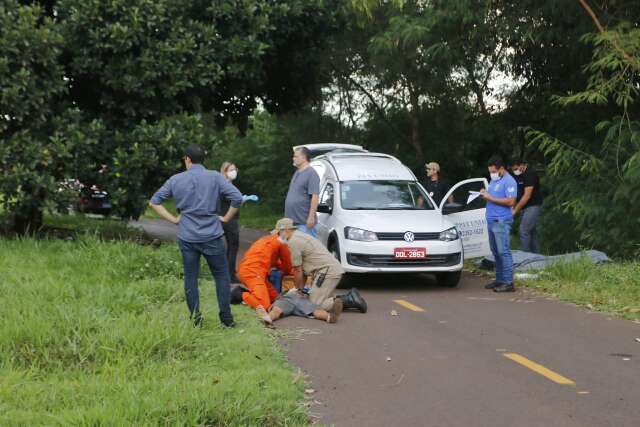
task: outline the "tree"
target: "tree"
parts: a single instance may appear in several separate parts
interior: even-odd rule
[[[10,214],[7,218],[10,227],[20,232],[39,227],[42,221],[42,205],[47,196],[55,187],[54,175],[68,157],[69,145],[51,136],[56,126],[53,120],[58,112],[56,104],[65,93],[63,70],[58,61],[62,44],[62,40],[51,19],[44,16],[37,6],[23,6],[12,0],[5,0],[0,5],[0,80],[2,84],[0,91],[0,195],[0,206]]]
[[[114,196],[116,212],[124,218],[138,217],[145,207],[145,198],[170,174],[179,168],[179,152],[186,143],[197,141],[209,146],[213,143],[201,117],[214,117],[218,127],[233,123],[245,132],[248,118],[260,102],[272,112],[283,113],[318,100],[321,88],[328,76],[320,55],[330,34],[336,29],[336,12],[322,0],[275,2],[267,0],[222,0],[217,2],[182,0],[93,0],[23,1],[24,5],[12,0],[3,4],[2,14],[0,75],[13,85],[2,89],[2,112],[8,112],[1,128],[4,160],[14,168],[2,170],[14,179],[3,181],[3,207],[32,229],[39,226],[43,206],[54,196],[56,183],[62,179],[99,180]],[[30,159],[19,153],[23,144],[29,144]],[[25,188],[35,195],[26,206]],[[90,143],[83,144],[79,135],[85,135]],[[37,158],[49,153],[44,163]],[[106,167],[108,173],[97,176]]]
[[[586,69],[589,79],[586,88],[578,93],[554,97],[554,103],[563,108],[586,105],[604,107],[605,111],[615,110],[615,115],[600,121],[595,127],[595,136],[584,140],[574,139],[564,140],[541,131],[530,131],[531,143],[538,145],[550,161],[549,171],[558,193],[556,210],[571,216],[574,222],[577,240],[585,246],[601,248],[616,256],[623,257],[637,256],[640,252],[640,170],[640,122],[636,118],[640,112],[638,100],[640,81],[640,28],[624,21],[610,30],[605,29],[594,14],[592,14],[600,33],[587,35],[582,39],[595,47],[592,61]]]

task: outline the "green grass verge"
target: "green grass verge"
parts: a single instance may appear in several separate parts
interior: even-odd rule
[[[240,222],[243,227],[264,230],[272,230],[278,219],[282,218],[283,213],[275,210],[264,205],[251,202],[248,202],[243,205],[240,211]],[[155,219],[160,219],[160,217],[152,208],[147,208],[143,216],[144,218]],[[164,205],[172,214],[176,215],[176,209],[173,201],[167,201]]]
[[[211,281],[201,281],[201,298],[205,319],[204,329],[194,329],[189,322],[180,279],[181,265],[177,247],[169,245],[154,249],[129,242],[107,242],[85,237],[72,242],[57,240],[0,240],[0,293],[3,297],[0,322],[0,424],[15,425],[306,425],[307,417],[299,402],[303,399],[303,384],[292,384],[293,373],[274,338],[260,325],[251,311],[243,307],[232,308],[239,327],[226,331],[218,325],[215,295]]]
[[[614,313],[631,320],[640,320],[640,261],[630,262],[617,262],[595,265],[585,259],[569,263],[560,263],[550,266],[540,273],[539,279],[518,281],[517,284],[550,294],[562,300],[569,301],[599,311]]]

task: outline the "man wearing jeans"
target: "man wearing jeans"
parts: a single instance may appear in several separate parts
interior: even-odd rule
[[[510,233],[513,222],[512,208],[515,203],[517,195],[517,184],[513,177],[508,173],[501,159],[493,158],[488,162],[488,168],[491,178],[489,188],[481,191],[483,198],[487,201],[486,216],[488,227],[490,248],[495,259],[496,277],[495,281],[485,286],[488,289],[492,289],[496,292],[513,292],[515,289],[513,285],[513,264],[510,246]]]
[[[205,259],[215,280],[219,311],[219,317],[224,326],[231,327],[235,326],[230,308],[230,279],[225,247],[222,237],[223,233],[221,222],[227,222],[236,214],[242,202],[242,194],[218,172],[205,169],[201,163],[204,159],[204,151],[199,145],[191,144],[187,148],[183,159],[186,167],[186,171],[172,176],[151,198],[150,205],[160,216],[168,221],[178,225],[178,243],[183,257],[185,295],[190,314],[195,326],[202,326],[199,301],[198,280],[201,254]],[[180,214],[177,218],[163,207],[162,203],[170,198],[174,198],[176,207]],[[216,213],[218,203],[221,198],[230,202],[230,206],[224,217],[220,218]]]
[[[527,162],[523,161],[519,161],[513,165],[513,172],[516,178],[518,185],[518,201],[512,211],[515,217],[521,211],[522,215],[519,229],[520,243],[521,250],[528,252],[540,253],[540,247],[536,232],[537,225],[542,209],[543,199],[540,187],[540,180],[536,171],[528,167]]]

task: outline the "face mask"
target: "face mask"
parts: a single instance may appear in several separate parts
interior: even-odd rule
[[[522,171],[518,170],[514,170],[513,173],[514,175],[518,176],[522,174]]]
[[[228,172],[227,173],[227,177],[231,180],[235,180],[237,177],[237,170],[233,170]]]
[[[501,177],[500,176],[498,172],[494,172],[496,173],[490,173],[490,176],[492,181],[497,180]]]

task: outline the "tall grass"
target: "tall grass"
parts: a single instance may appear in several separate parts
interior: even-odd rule
[[[0,425],[294,425],[306,424],[307,417],[298,402],[302,397],[301,384],[291,384],[292,373],[274,339],[266,334],[249,310],[234,306],[238,327],[230,330],[222,329],[217,320],[217,306],[211,281],[201,279],[201,298],[205,319],[204,329],[196,329],[191,326],[183,296],[179,255],[174,245],[164,246],[156,250],[126,242],[103,242],[89,237],[76,241],[0,240],[0,292],[2,299],[0,322]]]
[[[640,261],[619,262],[595,265],[586,258],[581,258],[572,262],[554,264],[546,268],[541,274],[539,280],[529,281],[522,281],[521,284],[552,294],[560,299],[587,306],[593,309],[618,314],[628,319],[640,319]]]

